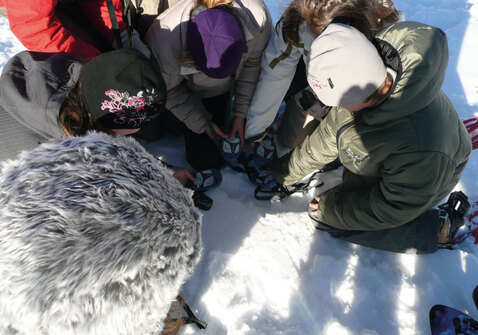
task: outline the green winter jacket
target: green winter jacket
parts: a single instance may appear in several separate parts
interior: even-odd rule
[[[471,152],[471,143],[469,135],[450,101],[441,90],[448,60],[448,48],[445,34],[439,29],[417,22],[399,22],[388,27],[377,35],[377,45],[387,66],[398,73],[389,97],[377,106],[357,112],[351,112],[343,108],[333,108],[314,133],[290,154],[275,163],[272,173],[279,183],[291,184],[314,170],[321,169],[339,159],[344,166],[343,183],[321,194],[318,211],[318,220],[335,228],[350,230],[372,230],[390,228],[407,223],[434,206],[450,192],[458,182]]]

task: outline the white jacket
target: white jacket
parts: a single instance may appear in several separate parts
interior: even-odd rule
[[[285,42],[282,33],[282,20],[274,30],[266,50],[263,55],[261,66],[261,74],[248,113],[248,117],[245,134],[246,139],[262,137],[265,130],[272,124],[282,102],[295,74],[297,65],[301,57],[307,57],[311,45],[315,38],[308,30],[306,21],[302,23],[299,28],[299,37],[300,41],[298,45],[294,45],[289,42]]]
[[[193,89],[202,99],[228,93],[233,82],[230,77],[218,79],[208,77],[197,69],[180,65],[180,60],[187,55],[186,37],[187,25],[190,19],[190,13],[195,1],[191,0],[182,0],[158,16],[149,29],[146,36],[146,42],[152,50],[161,67],[161,71],[168,90],[166,107],[191,130],[197,133],[203,133],[207,125],[207,121],[193,95]],[[241,23],[247,43],[247,49],[236,72],[233,112],[235,116],[246,117],[253,94],[260,74],[262,54],[269,40],[272,29],[272,20],[265,3],[261,0],[234,0],[234,13]],[[193,84],[189,79],[192,74]]]

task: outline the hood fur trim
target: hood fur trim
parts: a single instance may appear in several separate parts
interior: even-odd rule
[[[183,188],[172,176],[172,172],[144,150],[135,140],[125,137],[111,137],[105,134],[91,133],[86,136],[55,141],[41,145],[32,151],[23,153],[15,160],[5,162],[0,173],[0,334],[154,334],[161,329],[170,304],[200,258],[201,246],[201,215],[193,205],[190,191]]]

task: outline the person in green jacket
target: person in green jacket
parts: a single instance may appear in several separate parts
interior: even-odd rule
[[[273,164],[272,175],[279,184],[290,185],[312,172],[338,163],[344,166],[342,183],[318,196],[309,204],[309,214],[318,228],[329,232],[332,236],[365,246],[396,252],[430,253],[436,251],[439,245],[448,246],[452,241],[456,229],[463,221],[463,213],[458,214],[450,207],[443,211],[432,208],[451,192],[460,179],[471,152],[470,137],[450,101],[441,89],[448,60],[448,48],[445,34],[440,29],[416,22],[400,22],[389,26],[380,32],[372,43],[356,29],[345,24],[333,23],[313,42],[307,64],[307,79],[317,97],[330,111],[318,127],[300,146]]]

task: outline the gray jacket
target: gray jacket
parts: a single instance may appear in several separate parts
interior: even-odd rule
[[[201,112],[199,106],[193,95],[193,90],[202,98],[212,97],[229,92],[233,81],[230,77],[218,79],[212,78],[193,68],[181,65],[180,60],[187,56],[186,39],[186,30],[190,17],[190,12],[194,4],[193,0],[182,0],[157,17],[148,31],[145,40],[160,64],[162,74],[168,90],[166,107],[191,130],[197,133],[203,133],[207,124],[206,118]],[[246,38],[248,51],[244,55],[236,72],[236,81],[233,111],[234,115],[245,118],[260,74],[262,54],[268,43],[272,29],[272,19],[263,0],[235,0],[233,10],[241,24]],[[193,83],[188,79],[192,76]]]
[[[65,53],[42,53],[23,51],[11,58],[4,68],[0,80],[0,161],[15,157],[20,151],[29,150],[51,138],[62,138],[67,137],[59,123],[58,116],[61,105],[70,91],[78,81],[82,66],[77,56]]]

